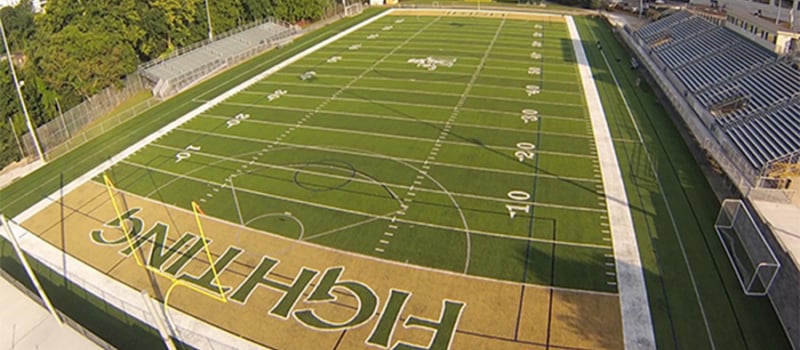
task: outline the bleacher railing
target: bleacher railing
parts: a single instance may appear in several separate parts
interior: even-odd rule
[[[168,55],[163,57],[157,58],[139,65],[137,69],[143,70],[151,67],[199,48],[207,45],[211,43],[250,29],[266,23],[274,23],[279,25],[288,27],[291,25],[286,22],[281,21],[271,17],[267,17],[241,26],[226,32],[214,35],[214,40],[205,39],[195,43],[177,49]]]

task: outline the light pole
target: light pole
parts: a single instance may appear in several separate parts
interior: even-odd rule
[[[18,95],[24,116],[25,116],[27,127],[31,135],[38,154],[42,162],[46,162],[46,161],[32,122],[27,110],[26,106],[19,82],[15,72],[15,70],[3,25],[1,18],[0,21],[0,34],[2,38],[14,84]]]
[[[207,16],[208,27],[209,33],[208,31],[208,36],[210,41],[213,41],[213,33],[209,7],[208,0],[205,0],[205,4]]]

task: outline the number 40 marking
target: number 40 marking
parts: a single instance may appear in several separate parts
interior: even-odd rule
[[[530,204],[524,203],[519,204],[507,204],[506,207],[509,213],[510,218],[513,219],[519,212],[523,212],[529,215],[530,209]],[[513,190],[507,193],[508,198],[518,202],[522,202],[526,201],[530,199],[531,195],[526,192],[519,190]]]

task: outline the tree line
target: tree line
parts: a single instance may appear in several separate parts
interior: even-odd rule
[[[64,111],[110,86],[121,83],[121,78],[135,71],[139,64],[168,54],[176,49],[207,38],[209,12],[214,33],[221,33],[262,18],[272,17],[292,23],[317,20],[334,5],[333,0],[112,0],[48,0],[43,13],[33,14],[30,0],[24,0],[16,6],[0,8],[0,17],[4,24],[17,75],[24,83],[23,91],[28,110],[35,124],[40,125],[58,116],[56,100]],[[12,81],[4,49],[0,46],[0,122],[0,168],[21,158],[11,126],[19,133],[26,126]]]

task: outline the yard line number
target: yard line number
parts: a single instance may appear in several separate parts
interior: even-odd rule
[[[533,159],[535,153],[532,151],[536,148],[535,145],[529,142],[518,142],[516,145],[517,149],[514,154],[517,159],[521,162],[523,162],[527,159]]]
[[[189,145],[185,147],[184,151],[182,151],[176,154],[176,159],[175,163],[178,163],[182,161],[182,160],[189,159],[193,153],[201,150],[200,146]]]
[[[513,204],[506,204],[505,207],[507,208],[510,218],[514,219],[519,212],[523,212],[527,214],[530,212],[530,204],[525,202],[531,198],[530,194],[524,191],[520,190],[513,190],[507,193],[508,198],[518,203]]]
[[[239,113],[232,118],[226,121],[227,127],[227,128],[231,128],[235,126],[240,124],[241,122],[250,118],[250,115],[248,114]]]

